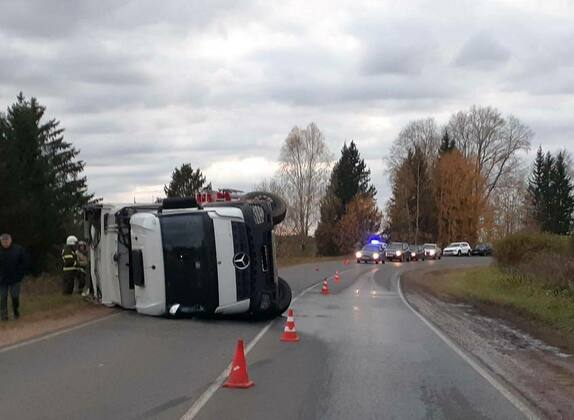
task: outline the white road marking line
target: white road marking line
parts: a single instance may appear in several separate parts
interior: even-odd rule
[[[484,368],[478,362],[474,360],[472,356],[462,349],[449,338],[437,327],[429,321],[407,301],[402,291],[400,273],[396,273],[394,278],[397,278],[397,288],[400,296],[405,305],[426,325],[445,343],[466,362],[481,376],[488,382],[508,400],[521,412],[529,419],[539,419],[540,417],[524,402],[513,393]]]
[[[119,315],[123,312],[116,312],[97,319],[89,321],[67,328],[60,330],[38,337],[34,338],[11,345],[1,348],[0,349],[0,353],[3,353],[32,344],[50,339],[57,336],[61,335],[98,323]]]
[[[181,420],[192,420],[208,402],[222,385],[229,374],[232,364],[231,362],[215,380],[193,404],[181,418]],[[245,349],[245,354],[246,356],[268,331],[276,320],[275,319],[266,324],[263,328],[250,342]],[[292,299],[291,303],[293,303],[317,286],[321,285],[323,280],[318,281],[305,289]],[[339,274],[352,270],[352,267],[346,270],[340,271]],[[335,276],[327,277],[330,278]]]

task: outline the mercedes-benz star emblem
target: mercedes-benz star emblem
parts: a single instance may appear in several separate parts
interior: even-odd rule
[[[236,268],[240,270],[244,270],[248,268],[250,263],[249,256],[244,252],[238,252],[233,258],[233,262]]]

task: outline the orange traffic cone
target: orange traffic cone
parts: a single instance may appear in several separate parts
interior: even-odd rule
[[[327,280],[324,280],[322,286],[321,293],[324,295],[328,295],[329,293],[329,289]]]
[[[236,351],[230,372],[228,379],[223,385],[223,387],[234,388],[248,388],[254,385],[253,381],[249,380],[246,363],[244,351],[244,345],[243,340],[239,339],[237,343]]]
[[[339,276],[338,272],[337,272],[334,277],[334,282],[337,284],[339,284],[340,280],[340,276]]]
[[[288,316],[284,331],[280,339],[281,341],[290,342],[295,342],[299,341],[299,337],[296,331],[294,319],[294,314],[292,309],[288,309]]]

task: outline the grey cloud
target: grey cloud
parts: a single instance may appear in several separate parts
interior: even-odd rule
[[[8,106],[20,90],[48,105],[48,114],[62,121],[68,139],[81,151],[91,187],[101,196],[128,194],[137,186],[165,184],[173,167],[187,161],[201,169],[224,159],[239,159],[256,156],[274,160],[291,126],[316,121],[325,133],[332,151],[337,154],[345,139],[367,139],[362,154],[373,162],[385,155],[388,145],[408,120],[434,116],[443,123],[451,113],[477,103],[493,105],[526,121],[537,133],[537,139],[545,145],[564,144],[572,139],[571,115],[564,111],[557,116],[555,109],[568,109],[572,104],[574,34],[570,16],[537,15],[523,7],[478,2],[455,4],[439,0],[432,3],[432,12],[411,3],[407,9],[398,0],[374,9],[328,2],[324,7],[309,7],[304,15],[296,15],[295,6],[286,3],[175,0],[158,4],[156,0],[90,2],[37,0],[4,2],[0,16],[0,108]],[[389,194],[385,175],[372,173],[380,195]],[[174,51],[173,45],[191,46],[189,50]],[[467,40],[459,34],[474,34]],[[236,186],[248,189],[253,184]]]
[[[484,31],[469,38],[462,47],[455,60],[455,64],[462,67],[473,67],[481,69],[492,69],[506,62],[510,57],[510,51],[499,41],[495,39]]]
[[[218,18],[238,12],[239,8],[247,9],[251,8],[251,1],[241,2],[230,0],[212,0],[208,2],[196,0],[176,0],[159,3],[154,0],[100,0],[96,2],[71,0],[20,0],[20,1],[3,2],[0,17],[0,28],[20,37],[42,39],[60,39],[82,31],[93,35],[106,30],[124,31],[135,30],[142,26],[157,25],[169,22],[171,29],[183,32],[191,30],[201,30]]]

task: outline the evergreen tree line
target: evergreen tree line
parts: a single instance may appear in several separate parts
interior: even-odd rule
[[[539,147],[528,183],[528,197],[527,204],[529,217],[541,231],[558,234],[569,234],[574,227],[574,185],[568,171],[567,155],[565,151],[558,152],[555,157],[549,152],[544,153],[541,147]]]
[[[0,231],[11,233],[15,241],[26,247],[31,255],[33,271],[38,272],[45,269],[50,257],[58,255],[61,245],[69,234],[81,235],[82,230],[82,208],[94,198],[88,191],[86,178],[83,174],[84,162],[78,159],[79,151],[64,139],[64,130],[56,119],[46,119],[46,109],[35,98],[27,99],[20,92],[15,103],[8,107],[6,113],[0,113]]]

